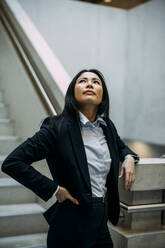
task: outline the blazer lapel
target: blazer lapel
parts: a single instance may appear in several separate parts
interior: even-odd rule
[[[73,149],[76,159],[78,167],[86,185],[89,191],[91,192],[91,185],[90,178],[87,161],[85,150],[83,142],[79,125],[74,121],[73,121],[68,125],[69,129],[70,136],[72,143]]]
[[[110,153],[111,159],[112,159],[112,163],[111,166],[115,176],[117,177],[119,175],[115,175],[118,174],[114,172],[116,172],[115,168],[116,156],[115,145],[115,141],[113,133],[111,129],[112,128],[101,124],[101,126],[103,130],[107,143]]]
[[[109,128],[106,126],[101,124],[101,126],[103,130],[107,143],[108,147],[110,151],[111,159],[114,159],[115,155],[114,147],[113,144],[113,140],[114,140],[111,132],[110,128]]]

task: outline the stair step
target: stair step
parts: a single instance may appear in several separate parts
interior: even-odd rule
[[[37,197],[36,196],[33,192],[28,189],[15,180],[11,178],[0,178],[0,197],[1,195],[0,204],[3,205],[9,204],[28,203],[33,203],[35,202]]]
[[[10,177],[6,174],[7,173],[2,172],[1,168],[2,164],[6,157],[6,155],[0,155],[0,178],[12,178]]]
[[[4,118],[0,118],[0,135],[13,135],[13,121],[10,119]]]
[[[40,205],[36,203],[32,203],[28,204],[20,204],[4,205],[0,205],[0,218],[3,217],[16,215],[14,216],[21,216],[22,214],[27,215],[31,214],[40,213],[44,212],[45,209]]]
[[[46,244],[47,234],[45,233],[36,233],[36,234],[16,236],[6,237],[0,238],[0,247],[3,248],[46,248]]]
[[[8,114],[8,105],[5,104],[0,102],[0,118],[7,118]]]
[[[21,138],[20,138],[16,136],[0,136],[0,154],[3,155],[9,154],[11,152],[21,143]]]
[[[4,103],[3,91],[0,91],[0,205],[0,248],[46,248],[46,241],[48,228],[48,224],[42,214],[45,210],[42,206],[36,203],[37,196],[33,192],[22,185],[16,181],[6,174],[1,171],[1,167],[3,162],[9,153],[11,152],[23,142],[21,138],[14,136],[14,127],[13,125],[14,121],[8,118],[9,114],[9,105]]]
[[[29,204],[22,204],[2,205],[0,207],[0,237],[16,236],[17,235],[30,234],[47,232],[48,228],[48,225],[42,214],[45,210],[42,206],[36,203],[31,203]]]

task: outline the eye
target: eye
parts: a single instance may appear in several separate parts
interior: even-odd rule
[[[83,79],[78,82],[79,83],[85,83],[87,82]]]
[[[99,84],[100,86],[100,82],[96,80],[92,82],[95,84]]]

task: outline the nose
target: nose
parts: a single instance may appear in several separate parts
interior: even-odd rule
[[[91,80],[90,79],[87,83],[87,88],[93,88],[93,84]]]

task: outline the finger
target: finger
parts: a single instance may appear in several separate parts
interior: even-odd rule
[[[130,177],[130,173],[126,173],[125,182],[125,189],[128,189],[129,187]]]
[[[135,175],[134,174],[130,174],[129,183],[129,188],[132,186],[135,181]]]
[[[71,196],[71,194],[69,194],[68,199],[72,201],[74,204],[79,205],[79,203],[77,199]]]
[[[128,177],[126,179],[126,189],[130,189],[135,180],[135,175],[132,173],[128,173]]]
[[[124,173],[124,167],[122,167],[119,177],[119,178],[123,177]]]
[[[79,203],[77,199],[72,197],[71,196],[71,200],[74,204],[79,205]]]
[[[65,193],[66,200],[67,199],[71,200],[74,204],[78,205],[79,204],[78,200],[73,197],[72,196],[68,190],[66,188]]]
[[[131,183],[134,183],[135,179],[135,177],[134,173],[131,173],[130,180],[131,178]]]
[[[65,201],[67,199],[71,200],[74,204],[79,205],[79,204],[78,200],[74,198],[70,195],[66,197],[63,197],[65,196],[60,197],[57,199],[59,203],[61,203]]]

